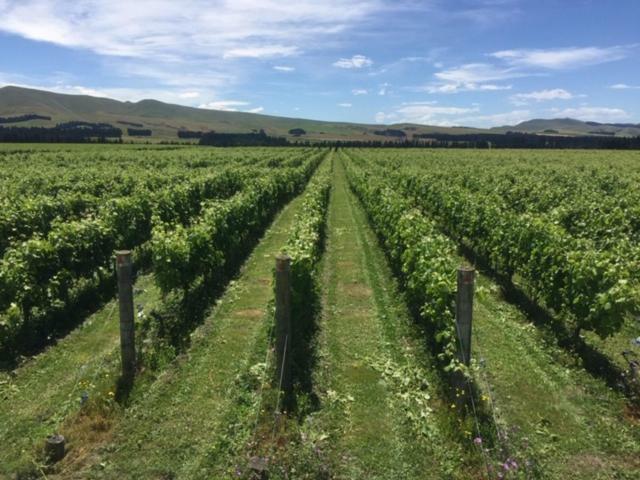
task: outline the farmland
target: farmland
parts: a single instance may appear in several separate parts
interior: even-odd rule
[[[1,145],[0,150],[0,424],[0,478],[258,478],[263,467],[271,478],[455,478],[633,479],[640,475],[640,387],[632,369],[640,357],[640,202],[640,155],[636,152],[589,151],[267,148],[211,148],[128,145]],[[136,374],[133,382],[120,377],[120,337],[114,251],[131,250],[134,264]],[[470,363],[461,358],[456,323],[456,269],[463,263],[477,268]],[[288,256],[291,335],[282,337],[275,258],[284,251]],[[57,463],[48,462],[41,451],[47,435],[65,435],[67,454]]]

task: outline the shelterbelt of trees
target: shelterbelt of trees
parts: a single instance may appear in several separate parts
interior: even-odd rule
[[[199,145],[223,147],[252,146],[301,146],[391,148],[472,148],[581,149],[612,149],[625,150],[640,149],[640,137],[615,137],[608,135],[574,137],[554,135],[544,135],[514,132],[505,133],[451,134],[435,133],[413,134],[410,138],[403,130],[391,129],[375,131],[376,135],[386,137],[386,140],[325,140],[299,139],[308,133],[301,129],[290,129],[289,134],[297,138],[293,142],[283,137],[269,135],[262,129],[248,133],[223,133],[211,131],[200,131],[178,130],[177,139],[199,139]],[[43,143],[81,143],[93,141],[121,141],[123,133],[121,129],[105,123],[93,123],[77,121],[58,124],[54,127],[36,127],[0,126],[0,142]],[[128,136],[149,137],[153,135],[152,130],[143,128],[141,124],[136,124],[119,120],[118,123],[125,125],[141,125],[140,128],[127,128]],[[0,118],[0,124],[47,118],[39,115],[25,115],[20,117]]]

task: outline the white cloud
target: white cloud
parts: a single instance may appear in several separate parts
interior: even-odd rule
[[[526,76],[523,72],[518,71],[513,68],[500,68],[490,64],[484,63],[470,63],[437,72],[435,74],[437,81],[414,89],[418,91],[425,91],[432,94],[451,94],[463,92],[475,92],[509,90],[513,85],[493,83],[511,79]]]
[[[640,89],[640,85],[630,85],[622,83],[617,83],[619,84],[614,84],[609,87],[611,89],[619,90],[634,89]]]
[[[344,108],[348,108],[352,107],[352,104],[350,103],[338,103],[337,105]]]
[[[236,71],[247,74],[237,65],[247,60],[285,57],[298,54],[347,31],[384,7],[379,0],[298,0],[294,5],[275,0],[245,0],[227,1],[191,0],[180,2],[169,0],[140,0],[136,2],[121,0],[84,0],[73,2],[62,0],[0,0],[0,32],[70,48],[88,50],[101,55],[106,69],[124,78],[135,76],[178,87],[181,91],[230,85],[236,81]]]
[[[390,85],[389,83],[385,83],[381,84],[379,89],[378,91],[378,95],[380,96],[384,96],[388,93]]]
[[[260,113],[264,111],[264,108],[260,106],[252,109],[246,110],[246,112],[251,113]]]
[[[556,118],[572,118],[585,121],[595,121],[604,123],[622,121],[630,119],[631,115],[623,109],[603,107],[593,107],[583,106],[585,107],[560,109],[555,108],[550,110]]]
[[[257,46],[234,48],[223,53],[223,58],[227,59],[238,58],[261,58],[284,57],[294,55],[300,52],[297,46],[271,45],[264,45],[262,46]]]
[[[514,111],[492,114],[460,117],[455,119],[453,124],[484,128],[507,125],[515,125],[531,118],[532,113],[528,110],[514,110]]]
[[[385,123],[388,117],[384,112],[377,112],[374,117],[375,122],[381,124]]]
[[[44,41],[70,47],[88,49],[107,55],[142,57],[154,54],[180,57],[191,52],[209,56],[218,56],[231,50],[245,48],[248,41],[266,46],[289,45],[293,48],[306,44],[319,36],[336,34],[382,8],[380,2],[373,0],[326,0],[320,3],[313,0],[299,0],[294,6],[275,0],[244,0],[217,2],[213,5],[208,0],[193,0],[186,2],[176,2],[169,0],[143,0],[133,3],[124,0],[67,2],[63,0],[20,0],[0,3],[1,30],[35,40]]]
[[[201,95],[200,94],[199,92],[184,92],[178,94],[178,97],[184,99],[192,99],[197,98]]]
[[[228,100],[218,100],[198,105],[198,108],[219,110],[228,111],[239,111],[236,107],[245,106],[249,105],[249,102],[242,101]]]
[[[611,47],[599,47],[565,48],[549,49],[545,50],[541,49],[527,49],[505,50],[492,53],[490,56],[505,61],[511,65],[522,67],[528,67],[552,69],[556,70],[576,68],[604,63],[619,60],[624,58],[629,54],[630,46],[615,46]]]
[[[444,94],[465,92],[472,91],[490,91],[511,90],[512,85],[483,84],[473,83],[443,83],[439,84],[435,83],[422,87],[418,87],[417,90],[421,91],[425,91],[432,94]]]
[[[577,97],[573,94],[566,90],[558,88],[559,89],[548,89],[526,93],[521,93],[513,95],[510,98],[511,102],[517,105],[525,105],[532,101],[538,102],[556,100],[569,100]],[[578,95],[581,97],[584,95]]]
[[[367,95],[369,93],[367,89],[353,89],[351,93],[355,96],[363,95]]]
[[[295,71],[295,68],[290,66],[274,66],[273,69],[278,71],[285,72],[290,72]]]
[[[443,106],[433,101],[431,102],[412,102],[404,103],[397,107],[390,113],[378,112],[375,118],[377,123],[384,123],[393,118],[398,123],[412,123],[437,126],[466,126],[484,128],[509,124],[516,124],[531,118],[531,112],[527,110],[521,110],[492,114],[481,114],[478,103],[468,107],[452,106]]]
[[[445,70],[436,73],[435,77],[444,82],[456,84],[476,84],[511,79],[525,76],[524,73],[513,68],[501,68],[485,63],[473,63],[462,65],[458,67]]]
[[[371,59],[363,55],[355,55],[350,58],[342,58],[337,61],[333,63],[333,66],[340,68],[349,69],[358,69],[366,67],[370,67],[373,63]]]
[[[464,107],[442,106],[434,105],[434,102],[413,102],[404,104],[399,108],[397,108],[395,113],[402,119],[401,122],[424,124],[431,124],[438,121],[443,116],[447,117],[449,116],[469,114],[478,111],[477,107],[468,108]]]

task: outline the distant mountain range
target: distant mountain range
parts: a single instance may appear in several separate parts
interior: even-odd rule
[[[553,135],[588,136],[640,136],[640,124],[611,124],[581,121],[573,119],[533,119],[514,126],[505,126],[488,129],[461,127],[444,127],[410,124],[379,125],[321,121],[265,115],[252,113],[203,109],[164,103],[156,100],[144,100],[137,102],[126,102],[84,95],[70,95],[12,86],[0,87],[0,126],[39,126],[52,127],[59,123],[74,121],[111,124],[122,129],[126,136],[127,128],[141,128],[153,130],[151,140],[176,140],[178,130],[228,132],[247,132],[263,130],[268,134],[278,136],[290,136],[289,130],[302,129],[305,133],[299,137],[315,140],[376,140],[410,138],[415,134],[436,133],[462,134],[467,133],[496,133],[517,132]]]

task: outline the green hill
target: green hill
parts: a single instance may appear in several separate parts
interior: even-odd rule
[[[625,136],[640,135],[640,125],[611,124],[600,124],[569,119],[533,120],[514,126],[507,126],[487,130],[483,129],[462,127],[441,127],[411,124],[382,125],[319,121],[306,119],[281,117],[243,112],[234,112],[196,108],[164,103],[156,100],[144,100],[137,102],[126,102],[84,95],[70,95],[12,86],[0,87],[0,117],[10,117],[28,114],[34,114],[51,117],[51,120],[33,120],[17,123],[4,123],[3,126],[53,126],[58,123],[70,121],[102,122],[121,127],[125,133],[130,124],[136,124],[153,131],[152,140],[175,140],[179,129],[203,131],[232,132],[249,132],[264,129],[269,135],[287,136],[290,129],[302,129],[307,133],[301,137],[316,140],[392,140],[400,137],[378,134],[388,129],[402,130],[408,139],[415,134],[434,133],[462,134],[467,133],[503,133],[510,131],[567,135],[591,135],[595,134]]]
[[[556,134],[578,136],[603,135],[610,136],[636,136],[640,135],[640,124],[609,124],[594,122],[585,122],[569,118],[561,119],[534,119],[523,122],[515,126],[505,126],[492,129],[493,132],[504,133],[508,131],[514,131],[526,133],[549,134]]]

